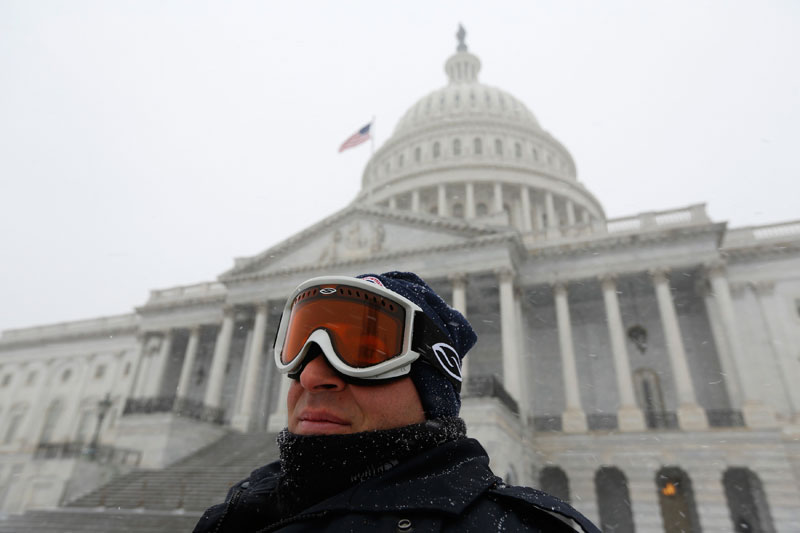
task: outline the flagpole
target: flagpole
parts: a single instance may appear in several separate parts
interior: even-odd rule
[[[374,134],[375,116],[373,115],[370,128],[371,132],[370,138],[371,144],[371,155],[374,155],[374,142],[375,136]]]

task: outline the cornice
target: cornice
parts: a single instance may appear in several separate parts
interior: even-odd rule
[[[640,246],[644,244],[653,244],[680,241],[707,234],[712,235],[717,234],[726,227],[724,223],[712,223],[710,224],[679,226],[669,226],[642,232],[630,232],[600,236],[596,234],[591,235],[584,239],[562,242],[548,245],[547,243],[540,247],[527,248],[527,256],[552,257],[575,257],[599,251],[622,250]]]
[[[127,335],[135,336],[139,330],[139,323],[126,327],[117,327],[104,330],[88,331],[66,332],[59,334],[46,335],[35,338],[4,340],[0,339],[0,351],[30,347],[51,345],[51,344],[80,341],[105,339]]]
[[[784,258],[788,256],[796,255],[800,255],[800,242],[778,242],[760,243],[749,246],[743,246],[727,248],[723,248],[719,251],[726,258],[729,263],[740,263],[758,260]]]
[[[154,311],[169,310],[173,309],[186,308],[216,303],[221,302],[225,302],[227,297],[227,292],[225,293],[219,293],[205,297],[193,297],[186,299],[177,299],[160,302],[147,303],[142,306],[134,308],[139,314],[144,315]]]

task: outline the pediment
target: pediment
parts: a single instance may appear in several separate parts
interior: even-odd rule
[[[499,229],[460,220],[406,212],[375,206],[352,205],[340,211],[258,255],[248,258],[237,258],[233,269],[222,274],[219,279],[223,281],[309,267],[323,267],[343,263],[367,261],[374,257],[404,252],[419,253],[426,248],[436,248],[466,244],[476,239],[506,233]]]

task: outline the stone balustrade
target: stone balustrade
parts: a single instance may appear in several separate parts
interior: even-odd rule
[[[632,232],[671,226],[701,224],[711,222],[705,210],[705,204],[695,204],[683,208],[660,211],[645,212],[626,217],[609,219],[606,224],[606,229],[609,234]]]
[[[800,240],[800,220],[781,223],[730,229],[726,234],[722,247],[727,248],[745,246],[784,240]]]

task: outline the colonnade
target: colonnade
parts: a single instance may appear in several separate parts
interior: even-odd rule
[[[715,306],[711,321],[717,336],[723,336],[726,350],[720,350],[720,360],[735,401],[740,393],[745,423],[751,427],[767,427],[774,423],[774,415],[758,400],[757,387],[749,373],[737,370],[747,368],[738,335],[729,284],[723,266],[713,265],[706,269],[712,292],[707,302]],[[668,268],[649,270],[663,331],[677,400],[678,426],[689,431],[708,428],[706,413],[698,404],[670,285]],[[511,267],[493,271],[497,281],[501,325],[502,373],[505,390],[520,404],[522,418],[527,421],[529,385],[527,378],[521,288]],[[620,431],[638,431],[646,428],[644,415],[637,403],[617,289],[617,276],[610,274],[598,277],[606,318],[618,399],[617,424]],[[562,280],[551,283],[553,296],[561,361],[565,409],[562,415],[562,429],[566,432],[584,432],[588,429],[586,414],[581,398],[569,304],[570,281]],[[268,303],[255,304],[239,385],[239,399],[229,420],[236,429],[247,430],[253,427],[258,409],[256,403],[260,390],[266,385],[261,382],[265,353],[264,347],[268,318]],[[228,306],[223,311],[202,403],[206,409],[221,411],[223,387],[230,354],[235,322],[233,307]],[[156,397],[163,388],[174,332],[161,332],[161,343],[145,342],[133,398]],[[177,398],[187,398],[200,344],[200,325],[190,328],[176,392]],[[466,316],[469,275],[452,274],[448,279],[452,287],[452,305]],[[270,417],[269,427],[274,429],[285,425],[287,380],[282,379],[279,399]],[[469,371],[467,357],[463,371],[465,379]]]
[[[256,403],[258,399],[260,387],[264,385],[260,380],[265,358],[264,348],[268,321],[268,302],[260,302],[254,306],[254,316],[248,333],[241,375],[238,385],[238,397],[230,424],[237,429],[245,431],[253,428],[258,410]],[[169,329],[162,332],[154,332],[144,341],[141,361],[131,396],[137,399],[158,398],[163,392],[175,330]],[[223,392],[235,326],[235,308],[227,305],[223,310],[203,397],[202,404],[210,419],[221,421],[223,414]],[[192,377],[196,369],[197,357],[200,345],[202,324],[190,326],[188,337],[175,393],[177,403],[188,401]]]
[[[491,185],[491,193],[484,203],[487,214],[504,213],[506,202],[512,201],[518,211],[519,220],[517,225],[522,232],[541,232],[546,234],[548,238],[558,236],[561,226],[571,227],[579,224],[589,226],[594,219],[588,210],[567,197],[556,197],[552,191],[542,191],[524,184],[514,185],[496,182]],[[440,183],[432,187],[428,187],[432,201],[430,207],[435,207],[438,216],[453,216],[451,199],[456,196],[463,198],[463,218],[470,220],[482,216],[477,207],[479,202],[476,197],[476,186],[481,184],[473,182],[454,184]],[[419,212],[424,209],[421,195],[422,188],[391,196],[383,202],[390,208],[395,209],[402,205],[407,206],[413,212]],[[454,195],[452,188],[457,187],[463,195]],[[538,202],[533,202],[532,194],[537,194]],[[558,211],[556,205],[557,199],[560,205]]]

